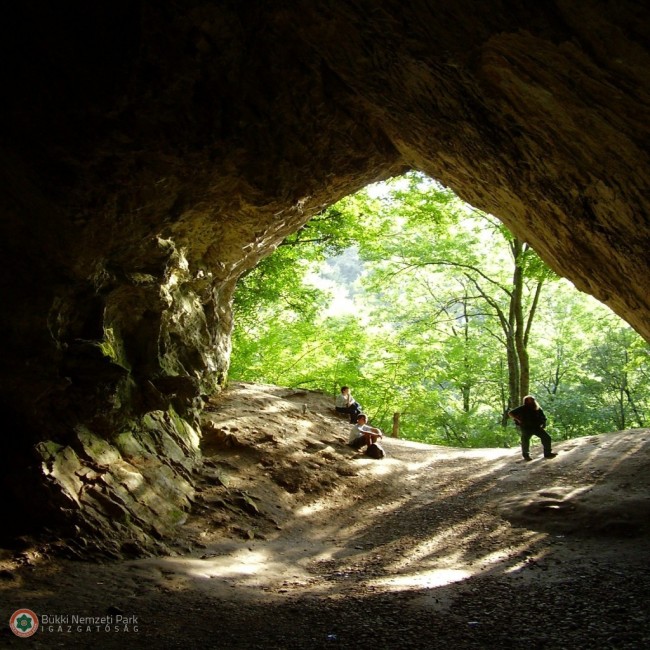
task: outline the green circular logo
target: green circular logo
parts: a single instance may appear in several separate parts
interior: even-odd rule
[[[33,635],[37,630],[39,626],[38,616],[32,611],[28,609],[19,609],[14,612],[10,619],[10,628],[15,635],[21,637],[28,637]]]

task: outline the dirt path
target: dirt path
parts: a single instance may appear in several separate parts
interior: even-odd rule
[[[333,414],[330,399],[319,394],[237,384],[213,402],[205,424],[205,461],[196,508],[179,531],[176,556],[99,563],[57,560],[29,547],[18,555],[5,553],[0,578],[1,647],[145,648],[641,648],[650,645],[648,549],[650,504],[650,431],[640,430],[580,439],[557,445],[558,458],[524,463],[515,449],[459,450],[386,439],[387,459],[371,461],[344,446],[349,425]],[[18,608],[29,608],[41,618],[40,629],[29,640],[17,638],[8,628],[9,616]]]

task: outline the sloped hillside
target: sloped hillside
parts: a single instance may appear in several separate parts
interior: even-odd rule
[[[445,493],[469,480],[493,481],[484,486],[493,506],[512,524],[568,532],[633,535],[641,532],[650,520],[650,465],[648,458],[648,430],[635,430],[574,440],[554,445],[560,456],[550,461],[543,460],[538,446],[538,463],[522,464],[518,449],[453,449],[385,438],[388,457],[380,465],[345,446],[350,424],[333,410],[333,397],[319,392],[237,383],[212,401],[204,422],[203,452],[206,458],[201,502],[219,505],[225,522],[234,522],[233,514],[239,509],[251,516],[240,522],[243,534],[250,538],[266,532],[294,514],[295,508],[326,496],[331,508],[366,488],[392,499],[415,494],[436,479],[446,482]]]

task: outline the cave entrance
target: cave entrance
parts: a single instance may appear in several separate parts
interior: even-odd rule
[[[553,416],[554,436],[566,439],[601,430],[619,430],[629,426],[645,426],[650,400],[650,384],[640,370],[648,346],[633,330],[606,307],[554,273],[529,246],[492,215],[473,208],[448,189],[421,173],[414,172],[366,187],[331,206],[283,241],[279,248],[242,279],[236,294],[231,379],[324,391],[335,397],[341,385],[349,385],[375,425],[415,441],[466,447],[498,447],[518,445],[517,431],[508,422],[507,411],[520,404],[523,396],[533,392]],[[599,404],[591,409],[576,409],[575,404]]]

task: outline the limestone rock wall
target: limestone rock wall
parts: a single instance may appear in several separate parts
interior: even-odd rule
[[[196,431],[170,409],[166,412],[153,410],[139,421],[133,423],[133,429],[116,434],[108,440],[79,425],[66,446],[46,440],[37,444],[35,452],[40,464],[44,500],[30,509],[31,516],[36,515],[69,533],[68,552],[82,558],[87,554],[107,554],[114,557],[169,550],[164,540],[174,538],[174,529],[185,521],[194,496],[192,473],[198,453],[200,437]]]
[[[191,499],[191,469],[198,460],[199,415],[204,398],[226,382],[230,353],[231,301],[237,278],[323,207],[370,182],[416,167],[430,173],[476,206],[499,216],[555,269],[602,300],[650,339],[648,278],[650,81],[649,12],[638,2],[555,1],[546,3],[397,1],[183,2],[66,3],[64,7],[26,0],[2,23],[5,57],[0,154],[0,247],[3,253],[0,388],[4,425],[0,440],[0,475],[6,512],[35,497],[42,506],[29,523],[86,527],[85,539],[118,550],[123,543],[150,548],[174,526]]]

